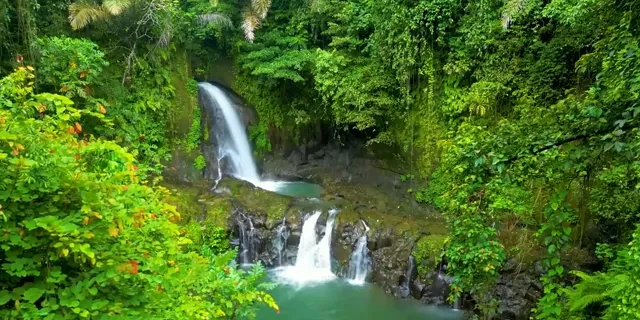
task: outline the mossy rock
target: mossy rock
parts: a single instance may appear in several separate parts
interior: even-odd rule
[[[258,188],[244,181],[231,179],[223,179],[218,186],[219,189],[227,189],[230,193],[229,198],[233,199],[233,201],[237,201],[239,205],[249,212],[261,213],[266,216],[267,225],[272,225],[282,220],[292,206],[292,198]]]
[[[230,215],[232,212],[232,204],[230,199],[224,198],[211,193],[206,185],[181,185],[164,183],[164,187],[169,191],[164,200],[170,204],[176,206],[177,210],[181,215],[181,232],[186,235],[193,241],[191,249],[198,250],[203,246],[207,247],[215,253],[227,250],[229,246],[229,233],[227,226]]]
[[[341,210],[337,218],[339,223],[347,223],[354,224],[363,219],[368,225],[372,234],[379,230],[393,229],[394,233],[416,238],[423,234],[448,234],[446,224],[439,213],[427,206],[415,203],[411,195],[400,196],[396,193],[391,193],[374,186],[341,184],[332,184],[324,188],[328,191],[324,199],[335,204]]]
[[[445,234],[432,234],[421,237],[417,242],[414,247],[412,254],[417,263],[419,275],[423,276],[438,266],[442,257],[445,243],[448,236]]]

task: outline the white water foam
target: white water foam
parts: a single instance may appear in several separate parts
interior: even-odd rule
[[[317,222],[322,212],[318,211],[306,219],[303,225],[302,230],[296,263],[294,266],[281,267],[274,270],[276,281],[292,285],[299,286],[311,285],[328,281],[335,279],[336,277],[331,270],[331,262],[330,251],[331,237],[337,211],[332,209],[329,213],[325,230],[325,234],[321,240],[317,243],[316,228]]]

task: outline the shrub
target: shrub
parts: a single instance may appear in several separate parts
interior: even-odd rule
[[[114,142],[87,137],[78,139],[83,129],[77,121],[92,111],[74,109],[71,100],[63,96],[47,93],[33,94],[34,77],[30,68],[22,68],[0,81],[0,169],[0,262],[0,319],[79,319],[83,318],[164,319],[197,319],[251,317],[255,314],[254,303],[263,302],[277,309],[273,299],[262,289],[268,286],[258,284],[264,271],[259,267],[247,274],[233,267],[234,252],[204,256],[184,249],[193,241],[179,231],[180,214],[172,206],[160,201],[167,190],[150,188],[138,176],[134,157]]]

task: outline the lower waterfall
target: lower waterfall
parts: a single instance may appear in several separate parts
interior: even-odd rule
[[[363,235],[357,240],[356,246],[351,255],[349,261],[349,269],[347,274],[347,278],[350,279],[350,283],[358,285],[364,284],[367,276],[369,265],[369,259],[368,255],[369,253],[367,245],[368,240],[367,235],[369,228],[363,220],[362,222],[365,228]]]
[[[305,219],[302,230],[296,263],[294,266],[287,266],[276,269],[277,278],[283,282],[298,285],[321,282],[333,279],[336,277],[331,270],[331,258],[330,254],[331,238],[337,210],[330,210],[328,214],[327,223],[325,229],[325,234],[321,240],[317,243],[316,227],[318,220],[323,212],[317,211]]]

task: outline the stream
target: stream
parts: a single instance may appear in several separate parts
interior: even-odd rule
[[[288,263],[286,257],[286,245],[291,233],[284,218],[276,230],[277,234],[273,241],[279,267],[269,270],[269,279],[279,285],[272,293],[280,307],[279,315],[270,309],[261,309],[257,318],[262,320],[275,319],[334,320],[351,319],[386,320],[419,319],[432,320],[461,319],[463,313],[451,309],[426,305],[414,300],[398,300],[375,285],[366,283],[367,275],[371,268],[367,243],[369,228],[361,219],[362,231],[355,240],[351,254],[346,278],[338,278],[332,269],[332,239],[336,217],[341,213],[330,204],[318,199],[323,191],[319,185],[303,182],[265,180],[258,173],[245,128],[242,124],[232,102],[224,91],[209,83],[200,83],[199,87],[204,99],[204,106],[214,120],[209,131],[214,132],[217,142],[216,154],[210,157],[218,162],[218,182],[222,177],[223,171],[237,179],[246,181],[261,189],[296,198],[308,202],[309,208],[305,212],[294,264]],[[239,264],[250,265],[258,261],[260,243],[259,233],[249,215],[239,214],[237,218],[239,237],[237,244],[240,248]],[[224,163],[225,171],[220,168]]]

